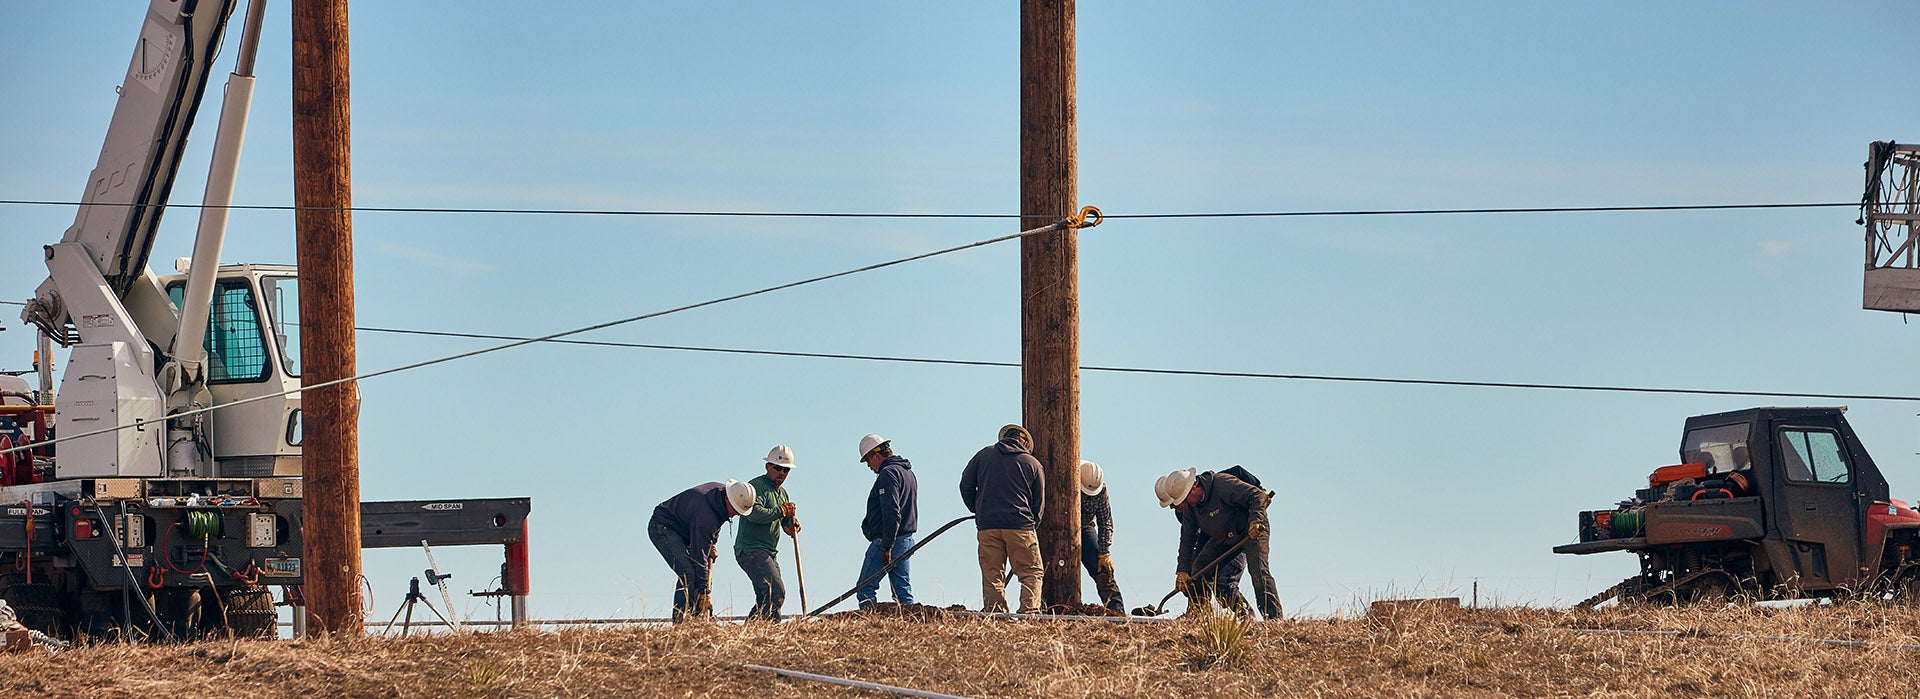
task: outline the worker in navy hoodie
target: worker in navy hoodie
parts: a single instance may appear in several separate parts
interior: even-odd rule
[[[732,517],[750,510],[757,497],[752,485],[734,480],[723,482],[709,482],[685,490],[655,507],[648,528],[649,537],[677,577],[673,605],[673,621],[677,623],[696,617],[709,617],[713,614],[710,596],[711,574],[721,527]]]
[[[859,446],[860,458],[876,475],[867,503],[867,511],[862,523],[862,531],[869,543],[862,565],[856,598],[861,609],[877,602],[879,582],[876,573],[904,555],[914,544],[913,534],[917,531],[917,480],[908,459],[892,453],[890,441],[876,434],[869,434],[861,439]],[[895,601],[900,604],[913,604],[908,561],[901,560],[887,573]]]
[[[1042,610],[1043,565],[1037,537],[1037,525],[1044,506],[1045,481],[1041,463],[1031,455],[1033,437],[1023,426],[1011,424],[1001,427],[995,443],[978,450],[962,472],[959,488],[965,506],[976,515],[978,557],[983,583],[983,612],[1006,612],[1009,606],[1004,592],[1008,565],[1021,582],[1019,613],[1039,614]]]

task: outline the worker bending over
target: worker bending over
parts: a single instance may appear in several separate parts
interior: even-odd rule
[[[1032,437],[1023,426],[1012,424],[1001,427],[997,442],[980,449],[966,465],[958,487],[966,508],[976,515],[978,555],[983,585],[983,611],[1006,612],[1005,571],[1009,562],[1021,585],[1019,613],[1041,613],[1043,566],[1035,528],[1044,504],[1044,477],[1040,463],[1031,455]]]
[[[867,511],[862,523],[862,533],[870,543],[863,561],[856,598],[861,609],[877,602],[879,582],[874,576],[913,546],[913,535],[917,530],[917,479],[908,460],[892,452],[890,441],[876,434],[868,434],[859,443],[860,458],[876,475],[867,503]],[[887,575],[896,603],[913,604],[908,561],[902,560]]]
[[[784,445],[777,445],[768,453],[764,464],[766,473],[748,482],[757,493],[757,498],[743,517],[744,521],[737,532],[734,550],[735,560],[751,581],[755,595],[755,604],[748,616],[752,619],[780,620],[785,597],[785,588],[776,556],[782,533],[792,536],[797,534],[801,528],[795,516],[797,508],[789,499],[783,485],[795,463],[792,450]]]
[[[673,620],[678,623],[694,617],[710,617],[712,613],[710,594],[712,565],[717,552],[717,542],[722,525],[730,518],[751,508],[757,496],[752,485],[733,480],[696,485],[670,498],[655,508],[648,526],[649,537],[677,576],[674,599]]]
[[[1094,462],[1081,460],[1079,470],[1079,485],[1081,492],[1081,556],[1083,565],[1094,581],[1102,604],[1109,609],[1124,614],[1126,610],[1116,579],[1115,569],[1110,555],[1113,533],[1113,519],[1102,468]]]
[[[1245,540],[1246,566],[1255,588],[1256,604],[1265,619],[1276,619],[1282,615],[1282,609],[1269,568],[1269,548],[1270,534],[1266,509],[1270,502],[1270,493],[1233,475],[1211,471],[1200,473],[1192,469],[1173,471],[1166,477],[1162,505],[1174,508],[1183,515],[1175,585],[1181,589],[1211,592],[1218,582],[1216,568],[1213,579],[1200,579],[1192,574]],[[1200,534],[1206,534],[1205,544],[1200,543]]]
[[[1212,583],[1205,588],[1191,583],[1191,575],[1186,579],[1177,578],[1176,589],[1188,599],[1188,609],[1183,616],[1198,614],[1211,603],[1244,615],[1252,611],[1239,589],[1241,576],[1246,566],[1246,556],[1244,552],[1236,552],[1232,558],[1215,564],[1215,569],[1204,574],[1205,578]],[[1155,481],[1154,494],[1163,505],[1174,498],[1165,491],[1167,476],[1161,476]],[[1196,535],[1194,549],[1204,549],[1209,539],[1203,531]],[[1184,526],[1188,515],[1177,509],[1172,512],[1178,526]]]

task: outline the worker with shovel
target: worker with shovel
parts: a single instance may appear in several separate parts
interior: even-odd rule
[[[748,616],[752,619],[779,621],[786,593],[781,571],[776,558],[781,535],[797,536],[801,526],[795,517],[797,507],[789,499],[783,485],[795,463],[792,450],[784,445],[776,445],[765,458],[765,474],[747,482],[756,490],[757,498],[745,514],[735,539],[734,558],[752,583],[756,601]]]
[[[1265,619],[1278,619],[1283,611],[1269,567],[1270,530],[1266,511],[1271,499],[1268,492],[1230,473],[1185,469],[1173,471],[1166,477],[1161,500],[1163,506],[1174,508],[1180,514],[1181,532],[1176,581],[1176,587],[1202,598],[1213,592],[1219,582],[1217,569],[1213,577],[1197,575],[1196,566],[1204,566],[1237,548],[1245,555],[1246,567],[1255,587],[1256,604]],[[1205,544],[1199,543],[1204,533]]]
[[[709,482],[684,490],[655,507],[648,526],[649,537],[677,577],[673,606],[673,619],[675,623],[698,617],[710,617],[712,613],[710,594],[712,565],[721,528],[727,520],[750,509],[757,498],[752,485],[734,480],[723,482]]]

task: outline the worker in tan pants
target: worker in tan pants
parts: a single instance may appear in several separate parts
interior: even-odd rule
[[[1020,613],[1041,613],[1043,567],[1035,529],[1043,506],[1044,478],[1040,463],[1031,455],[1032,437],[1026,429],[1016,424],[1001,427],[997,442],[980,450],[969,462],[961,476],[960,489],[964,503],[976,516],[983,589],[983,611],[1006,611],[1005,576],[1009,562],[1021,585]]]

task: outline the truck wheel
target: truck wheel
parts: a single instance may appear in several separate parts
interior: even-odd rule
[[[196,588],[175,588],[161,591],[158,595],[165,601],[160,615],[177,640],[192,640],[200,637],[202,616],[200,591]]]
[[[28,628],[52,635],[61,635],[64,616],[57,591],[53,586],[42,582],[27,583],[25,575],[10,574],[0,577],[0,599],[4,599],[14,612],[19,623]]]
[[[209,626],[226,629],[238,638],[274,638],[278,636],[277,615],[271,590],[264,586],[230,588],[220,592],[222,607],[216,611],[217,616]]]

